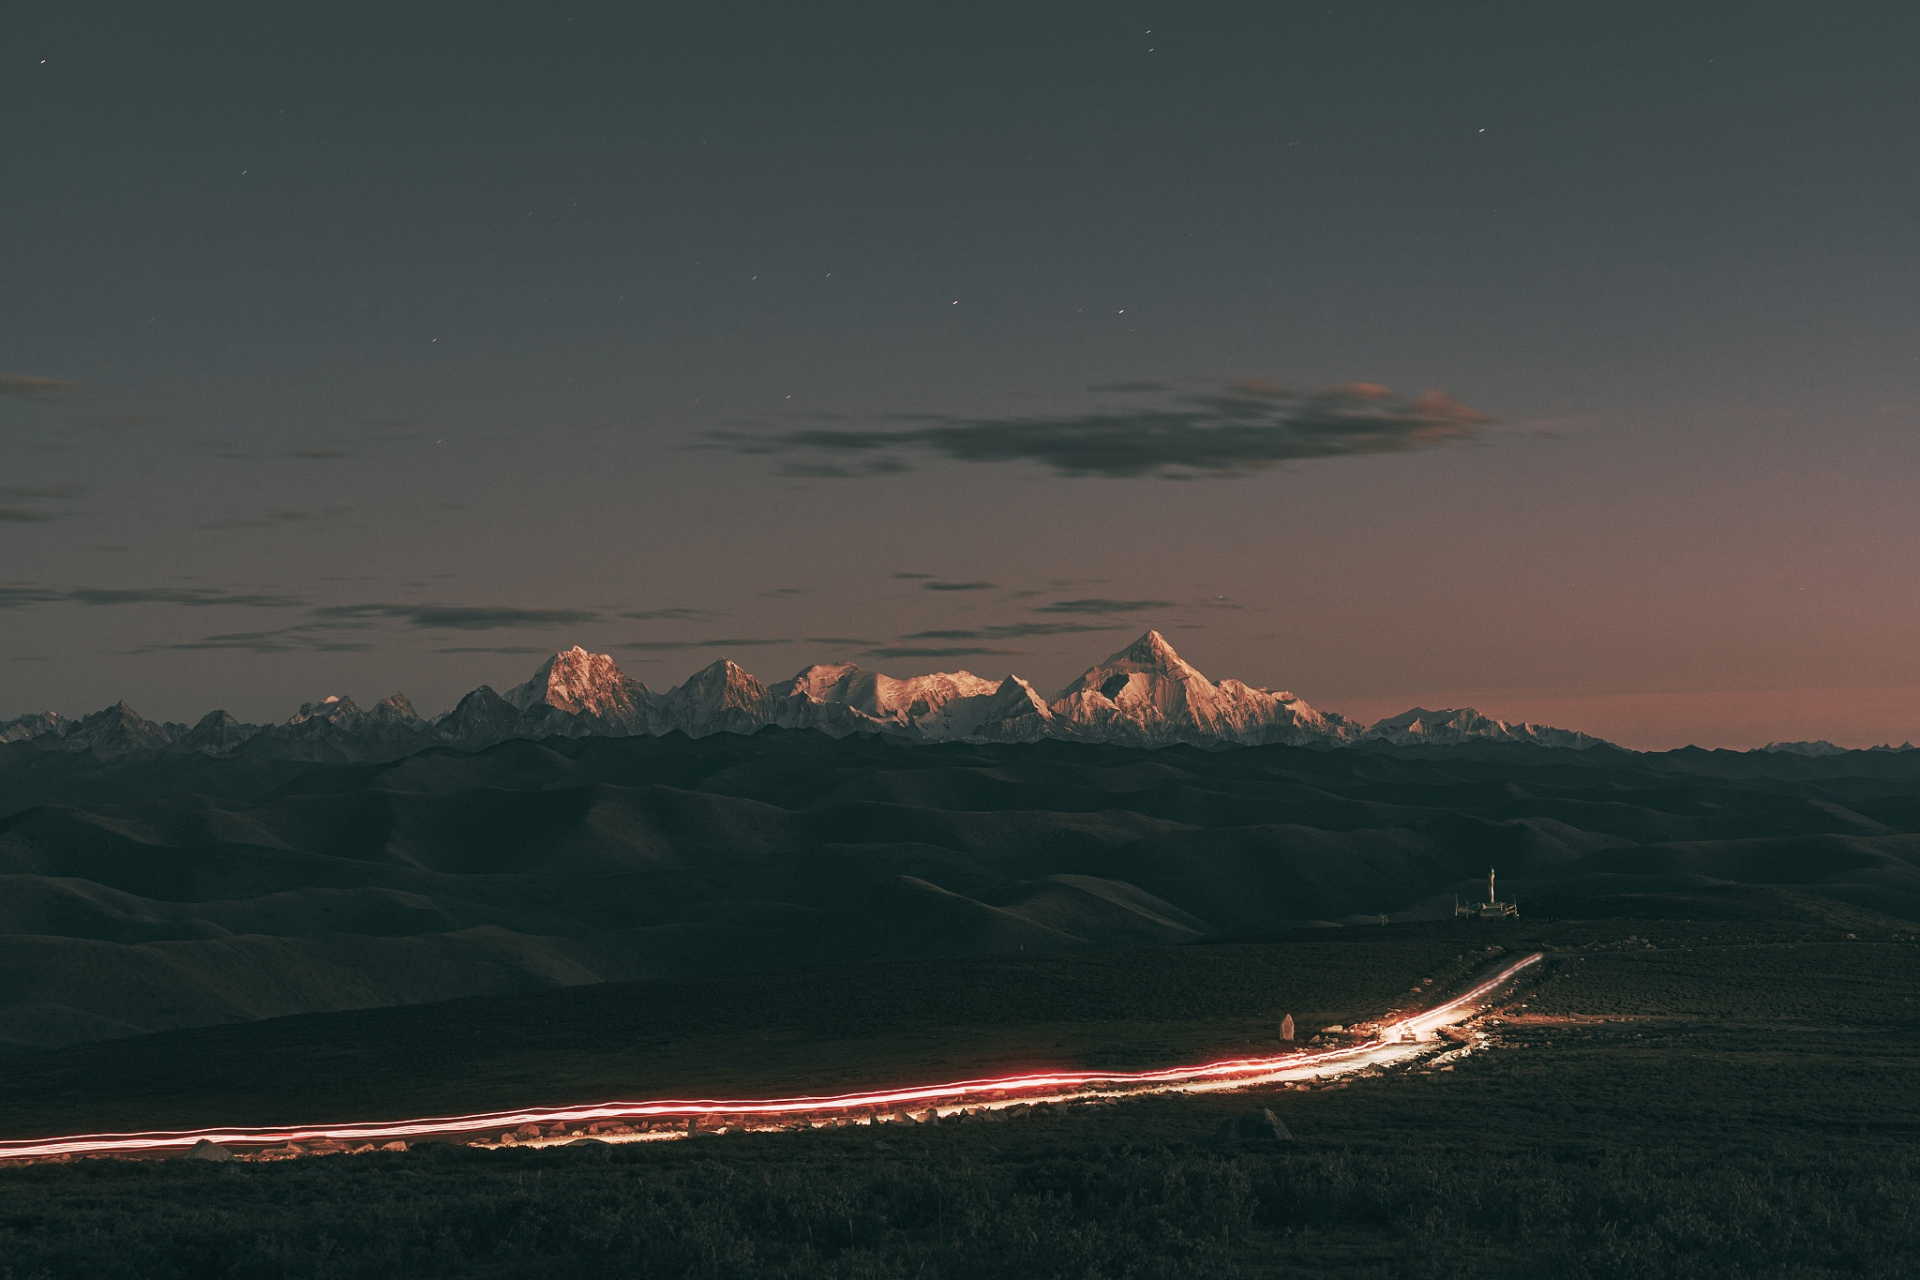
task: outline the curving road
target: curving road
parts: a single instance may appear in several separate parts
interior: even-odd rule
[[[426,1138],[459,1138],[479,1144],[555,1145],[576,1139],[582,1126],[602,1123],[653,1124],[653,1131],[601,1136],[609,1142],[662,1140],[686,1135],[688,1128],[660,1128],[661,1122],[697,1123],[703,1117],[723,1116],[740,1128],[795,1128],[842,1121],[851,1116],[915,1110],[987,1110],[1044,1102],[1067,1102],[1155,1093],[1219,1091],[1286,1082],[1333,1079],[1430,1055],[1437,1030],[1475,1017],[1486,998],[1543,957],[1535,952],[1509,964],[1473,988],[1441,1004],[1375,1027],[1367,1040],[1328,1049],[1233,1059],[1134,1073],[1058,1072],[963,1080],[932,1085],[830,1095],[763,1099],[708,1099],[619,1102],[354,1124],[173,1130],[0,1141],[0,1160],[35,1160],[79,1156],[178,1155],[205,1141],[227,1148],[284,1148],[293,1143],[382,1145]],[[537,1127],[539,1134],[517,1135],[523,1127]]]

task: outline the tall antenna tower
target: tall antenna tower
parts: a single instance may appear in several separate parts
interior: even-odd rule
[[[1461,905],[1456,897],[1455,917],[1518,917],[1518,908],[1516,903],[1500,901],[1497,896],[1495,868],[1489,868],[1487,901]]]

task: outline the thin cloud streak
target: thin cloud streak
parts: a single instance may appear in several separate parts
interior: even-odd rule
[[[710,620],[721,616],[718,612],[704,609],[688,608],[664,608],[660,609],[622,612],[616,615],[620,618],[627,619],[652,621],[695,620]]]
[[[297,510],[289,510],[251,518],[228,518],[201,523],[196,528],[209,531],[229,531],[275,527],[312,518],[311,513]]]
[[[1175,607],[1174,602],[1154,599],[1132,600],[1121,600],[1102,598],[1081,599],[1058,601],[1036,608],[1034,612],[1099,615],[1147,611]]]
[[[232,591],[210,588],[76,588],[55,593],[48,598],[66,600],[93,606],[108,606],[159,603],[195,607],[237,607],[275,609],[304,607],[307,602],[298,597],[268,592]]]
[[[611,647],[624,651],[639,652],[667,652],[734,647],[757,647],[781,645],[792,643],[791,638],[746,638],[734,637],[681,641],[638,641],[621,643]]]
[[[864,651],[861,656],[877,659],[940,658],[983,656],[1016,656],[1028,652],[1021,649],[986,646],[884,646]]]
[[[1118,630],[1126,625],[1119,623],[1100,624],[1065,622],[1032,622],[989,626],[973,629],[935,630],[917,632],[901,637],[902,641],[929,640],[980,640],[1009,639]]]
[[[321,607],[313,611],[318,618],[359,619],[377,617],[392,618],[418,629],[487,630],[506,628],[538,628],[599,622],[602,615],[590,610],[522,608],[498,606],[459,606],[430,604],[370,603]]]
[[[81,487],[71,484],[44,484],[40,485],[12,485],[0,486],[0,499],[23,500],[29,502],[52,500],[68,501],[81,497]],[[11,502],[0,503],[0,522],[17,523],[50,523],[63,518],[66,513],[51,512],[34,506],[15,505]]]
[[[505,645],[501,646],[447,646],[435,648],[429,651],[436,654],[479,654],[522,655],[545,654],[551,652],[546,646]]]
[[[171,651],[234,650],[265,654],[300,652],[356,652],[372,650],[376,645],[368,641],[337,638],[334,632],[343,629],[306,624],[264,631],[223,633],[188,641],[152,643],[128,651],[134,655]]]
[[[79,381],[32,375],[0,373],[0,395],[12,395],[47,403],[53,403],[76,398],[92,389]]]

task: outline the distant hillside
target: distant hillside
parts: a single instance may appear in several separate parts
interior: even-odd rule
[[[1771,886],[1920,920],[1920,755],[1884,752],[1815,757],[1789,753],[1560,751],[1495,740],[1477,745],[1138,749],[1073,742],[911,744],[893,737],[765,730],[749,735],[515,738],[475,753],[441,745],[386,763],[316,764],[239,754],[46,752],[20,742],[0,751],[0,1043],[55,1045],[174,1027],[604,981],[853,961],[1182,943],[1293,927],[1447,916],[1498,867],[1502,894],[1551,912],[1713,914],[1775,900],[1728,897],[1733,886]]]

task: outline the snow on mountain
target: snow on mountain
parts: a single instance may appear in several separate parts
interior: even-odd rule
[[[22,715],[0,723],[0,744],[29,740],[51,734],[62,735],[71,724],[54,712],[40,712]]]
[[[378,703],[366,713],[369,721],[411,730],[425,730],[428,726],[404,693],[396,692]]]
[[[1318,712],[1290,693],[1251,687],[1235,679],[1215,684],[1183,660],[1160,633],[1151,630],[1135,642],[1092,667],[1060,693],[1049,707],[1055,735],[1150,746],[1172,743],[1294,743],[1350,740],[1359,729],[1343,717]]]
[[[141,717],[122,700],[111,707],[85,717],[67,731],[60,740],[62,749],[75,752],[91,750],[104,756],[164,748],[171,742],[171,736],[164,727]]]
[[[518,735],[522,712],[487,685],[481,685],[464,696],[455,708],[438,719],[433,727],[442,739],[468,750],[477,750]]]
[[[645,732],[650,728],[653,696],[643,685],[626,677],[608,655],[592,654],[577,645],[550,658],[528,681],[505,692],[504,700],[522,712],[544,707],[575,717],[586,717],[604,729],[628,734]]]
[[[1017,676],[1008,675],[990,695],[957,701],[946,710],[954,737],[994,741],[1019,742],[1035,741],[1053,734],[1053,714],[1047,703],[1029,683]]]
[[[776,701],[756,678],[729,660],[720,660],[695,673],[686,682],[658,698],[658,714],[662,733],[676,729],[695,737],[721,732],[749,733],[776,722]]]
[[[315,702],[303,703],[298,710],[285,724],[285,728],[304,733],[316,733],[328,728],[355,728],[365,716],[349,696],[330,695]]]
[[[1314,709],[1295,695],[1226,679],[1215,683],[1185,661],[1159,632],[1151,631],[1083,673],[1050,702],[1017,675],[996,682],[962,670],[899,679],[849,663],[814,665],[770,689],[732,661],[717,661],[662,695],[623,675],[611,657],[576,647],[554,654],[526,681],[501,694],[481,685],[432,723],[422,718],[404,694],[394,693],[364,712],[344,694],[306,703],[285,723],[261,729],[216,711],[192,727],[154,725],[121,703],[75,723],[46,712],[0,723],[0,743],[45,739],[56,749],[118,753],[167,747],[220,754],[238,751],[317,761],[387,760],[440,744],[475,752],[510,739],[753,732],[771,726],[845,734],[882,732],[914,741],[1029,741],[1056,738],[1140,746],[1245,744],[1342,745],[1360,742],[1450,745],[1484,740],[1581,749],[1601,741],[1583,733],[1491,719],[1469,708],[1431,711],[1419,707],[1369,726]],[[1831,744],[1771,744],[1767,749],[1823,754]]]
[[[394,693],[368,709],[361,709],[349,695],[332,695],[303,705],[285,722],[254,732],[251,726],[241,726],[233,732],[247,732],[239,749],[249,752],[320,762],[359,762],[396,758],[435,744],[440,740],[433,727],[420,717],[404,694]],[[201,733],[199,725],[188,737]]]
[[[1434,711],[1416,707],[1399,715],[1378,721],[1359,736],[1361,741],[1384,741],[1399,745],[1455,745],[1475,741],[1502,741],[1561,748],[1582,749],[1601,744],[1602,740],[1583,733],[1527,723],[1515,724],[1490,718],[1471,708],[1450,709]]]
[[[1848,750],[1824,739],[1812,741],[1771,742],[1758,750],[1768,753],[1790,754],[1816,758],[1846,754]]]
[[[216,710],[207,714],[184,734],[176,737],[171,745],[173,750],[184,752],[198,751],[210,754],[221,754],[262,731],[259,726],[243,724],[225,710]]]
[[[964,671],[897,679],[847,663],[814,665],[768,692],[780,706],[777,722],[788,727],[815,727],[831,732],[876,731],[909,731],[930,741],[965,736],[968,730],[955,725],[971,725],[978,717],[970,713],[967,705],[993,696],[998,687],[994,682]]]

